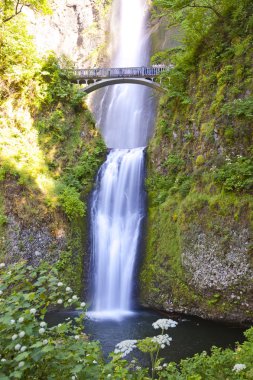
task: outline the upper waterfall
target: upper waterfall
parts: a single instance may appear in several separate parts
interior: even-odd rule
[[[106,143],[109,148],[121,148],[119,149],[142,147],[146,146],[149,138],[152,132],[152,90],[139,85],[131,84],[125,84],[121,85],[116,85],[106,91],[101,104],[99,123]],[[111,49],[113,57],[111,65],[114,67],[122,67],[147,66],[150,52],[148,35],[147,31],[148,11],[147,0],[115,0],[112,7],[111,28]]]

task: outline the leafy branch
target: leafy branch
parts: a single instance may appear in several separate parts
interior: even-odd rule
[[[28,7],[34,11],[37,12],[42,12],[42,14],[50,14],[51,10],[48,4],[47,0],[32,0],[27,2],[23,2],[19,0],[13,0],[9,1],[5,0],[0,0],[0,15],[2,12],[2,23],[6,23],[8,22],[21,13],[22,13],[24,7]]]

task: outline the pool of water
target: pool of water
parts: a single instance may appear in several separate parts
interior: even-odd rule
[[[209,321],[194,317],[178,315],[178,314],[169,315],[146,309],[134,312],[116,320],[95,318],[87,316],[84,323],[84,331],[93,339],[100,341],[106,359],[108,354],[114,350],[116,344],[125,339],[141,339],[148,336],[154,336],[160,334],[160,331],[153,328],[152,323],[161,318],[170,318],[178,322],[177,328],[170,328],[167,332],[172,338],[171,346],[161,351],[161,356],[168,361],[174,361],[178,362],[181,359],[192,356],[205,350],[209,353],[211,346],[225,347],[234,347],[236,342],[242,342],[244,339],[242,328],[236,328],[222,324]],[[59,323],[63,321],[68,317],[74,318],[79,312],[67,311],[65,312],[55,312],[51,313],[47,316],[47,320],[51,325]],[[142,364],[149,364],[145,358],[141,358]],[[134,357],[137,354],[133,353]]]

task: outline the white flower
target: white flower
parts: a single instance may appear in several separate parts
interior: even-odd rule
[[[22,360],[18,365],[19,368],[23,367],[25,364]]]
[[[12,336],[12,340],[15,340],[19,337],[17,336],[19,335],[15,334]]]
[[[20,350],[22,352],[26,351],[27,347],[26,346],[22,346]]]
[[[73,295],[72,298],[73,300],[77,300],[79,298],[75,295]]]
[[[68,303],[72,303],[72,299],[68,299]]]
[[[4,294],[3,293],[2,289],[1,291],[0,289],[0,295]]]
[[[20,323],[24,322],[24,318],[22,317],[21,316],[18,320],[19,324]]]
[[[5,267],[5,263],[0,263],[0,268],[4,268]]]
[[[95,360],[92,361],[94,362],[92,363],[97,364],[97,361]]]
[[[113,375],[110,374],[108,374],[107,377],[109,378]]]
[[[85,302],[81,302],[80,306],[83,307],[87,306],[86,305],[86,303]]]
[[[43,321],[41,322],[40,323],[40,327],[46,327],[47,325],[47,323]]]
[[[17,322],[13,319],[11,319],[10,324],[15,324]]]
[[[58,327],[61,327],[63,325],[60,323],[59,322]]]
[[[42,343],[44,344],[42,345],[47,345],[48,344],[48,340],[46,339],[45,340],[44,339]]]
[[[136,370],[141,370],[141,367],[140,366],[136,366]]]
[[[30,310],[31,315],[32,314],[36,314],[36,310],[37,309],[33,308],[31,309]]]
[[[75,380],[76,378],[76,376],[72,376],[71,379],[71,380]]]
[[[58,304],[62,304],[63,302],[63,300],[62,299],[58,299],[57,302]]]
[[[62,282],[58,282],[57,285],[59,287],[63,286],[63,283]]]
[[[246,368],[246,365],[245,364],[241,364],[237,363],[239,364],[235,364],[232,370],[233,371],[235,371],[237,373],[241,371]]]
[[[178,323],[176,321],[169,319],[160,319],[158,320],[152,324],[152,325],[154,329],[158,329],[161,328],[162,330],[166,330],[171,327],[176,327]]]
[[[115,349],[114,352],[115,353],[121,353],[121,357],[123,358],[124,357],[133,350],[136,346],[137,340],[126,340],[117,344]]]
[[[66,292],[72,292],[72,289],[70,287],[66,287]]]
[[[73,337],[77,340],[79,340],[80,336],[78,335],[76,335]]]
[[[3,358],[2,357],[1,362],[6,362],[6,360],[7,359]]]
[[[22,345],[18,344],[15,346],[15,350],[18,351],[20,350],[21,346]]]
[[[172,338],[167,334],[163,335],[159,335],[152,338],[152,341],[155,343],[159,344],[159,345],[162,349],[165,348],[166,344],[168,346],[170,346],[170,342],[172,341]]]
[[[39,334],[41,334],[41,335],[45,333],[45,329],[44,328],[40,328],[39,330]]]
[[[25,336],[25,332],[23,331],[22,330],[19,334],[20,339],[21,338]]]

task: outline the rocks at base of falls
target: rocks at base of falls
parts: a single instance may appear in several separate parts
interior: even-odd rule
[[[224,243],[223,239],[219,239],[214,233],[207,234],[203,232],[195,233],[187,237],[182,254],[182,264],[192,285],[200,290],[208,288],[215,288],[218,292],[242,282],[247,283],[252,277],[252,270],[249,265],[248,258],[249,232],[246,228],[240,231],[233,231],[226,237],[227,247],[224,247]]]
[[[41,260],[45,260],[49,262],[55,262],[59,256],[62,250],[66,248],[67,238],[64,230],[59,230],[57,234],[53,234],[48,227],[46,223],[42,225],[33,224],[28,226],[21,224],[19,220],[12,215],[9,215],[7,219],[5,242],[5,248],[8,253],[7,253],[6,257],[9,262],[14,262],[21,259],[26,260],[33,265],[38,265]]]

